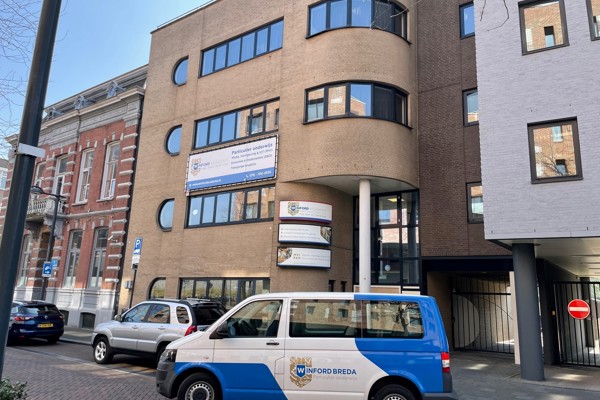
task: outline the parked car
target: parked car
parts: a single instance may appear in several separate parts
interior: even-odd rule
[[[13,301],[11,311],[8,335],[8,343],[12,344],[18,341],[31,338],[40,338],[45,339],[50,343],[56,343],[64,332],[64,318],[58,309],[54,304],[42,301]]]
[[[95,362],[102,364],[110,363],[115,354],[126,354],[142,356],[153,356],[157,361],[166,346],[173,341],[197,331],[201,331],[205,329],[222,316],[226,311],[222,304],[214,301],[199,299],[176,300],[160,299],[143,301],[121,315],[117,315],[114,320],[99,324],[95,327],[92,337],[93,354]]]

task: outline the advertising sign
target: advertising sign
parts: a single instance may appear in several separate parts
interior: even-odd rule
[[[239,183],[243,183],[276,177],[276,159],[277,137],[264,139],[210,151],[190,155],[186,179],[186,191],[198,190],[212,187]]]
[[[318,244],[329,245],[331,244],[331,227],[315,225],[293,224],[279,224],[279,242],[284,243],[293,243],[293,242]]]
[[[304,248],[292,247],[278,247],[277,264],[278,266],[287,267],[301,267],[324,268],[331,268],[331,250],[325,249]]]
[[[280,201],[280,211],[279,216],[281,220],[301,220],[325,222],[330,223],[332,220],[332,206],[328,204],[314,202],[300,201]]]

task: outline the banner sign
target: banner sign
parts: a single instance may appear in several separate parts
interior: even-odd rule
[[[266,139],[260,140],[201,153],[189,155],[188,167],[186,179],[186,191],[198,190],[218,186],[248,182],[265,179],[274,178],[276,173],[276,159],[277,137],[273,137]]]
[[[291,224],[279,224],[279,242],[284,243],[296,242],[329,245],[331,244],[331,234],[332,230],[331,227],[315,225]]]
[[[279,216],[281,220],[304,220],[324,222],[330,223],[332,220],[332,206],[329,204],[313,202],[299,201],[280,201],[280,209]]]
[[[326,268],[331,268],[331,250],[325,249],[304,248],[292,247],[279,247],[277,257],[277,265],[284,267],[303,267]]]

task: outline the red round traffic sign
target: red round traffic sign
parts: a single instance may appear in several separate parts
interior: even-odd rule
[[[590,306],[584,301],[580,299],[575,299],[570,301],[568,305],[568,311],[571,316],[576,319],[584,319],[588,317],[590,313]]]

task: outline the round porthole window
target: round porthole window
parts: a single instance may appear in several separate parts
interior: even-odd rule
[[[180,150],[181,134],[181,126],[179,126],[171,129],[167,136],[166,143],[166,148],[167,152],[171,155],[175,155],[179,154]]]
[[[169,199],[162,203],[159,209],[158,218],[158,223],[160,228],[165,231],[171,230],[173,223],[174,199]]]
[[[173,82],[177,85],[182,85],[186,83],[187,81],[188,59],[187,56],[186,58],[179,60],[174,69],[172,78]]]

